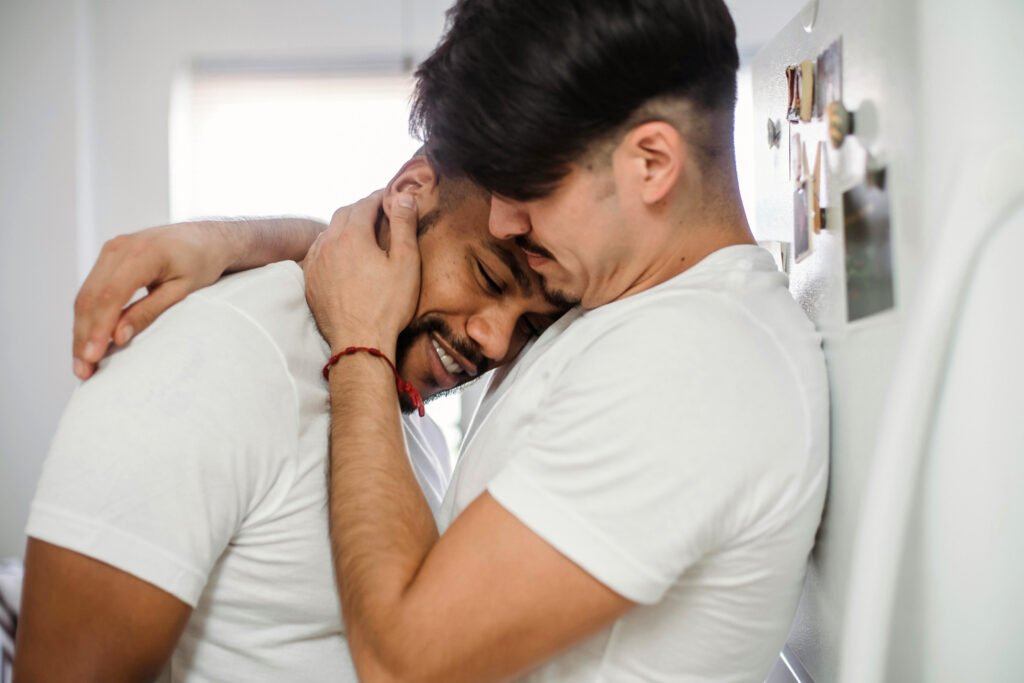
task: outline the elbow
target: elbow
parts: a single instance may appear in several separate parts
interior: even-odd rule
[[[417,647],[418,644],[397,636],[397,631],[393,630],[374,638],[361,637],[350,631],[348,635],[351,655],[360,681],[371,683],[448,683],[454,680],[450,673],[443,671],[437,658],[438,650],[434,648]]]

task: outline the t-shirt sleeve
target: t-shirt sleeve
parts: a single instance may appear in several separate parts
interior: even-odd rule
[[[775,400],[786,402],[787,373],[769,344],[739,318],[698,327],[666,328],[665,322],[651,316],[622,323],[602,334],[563,367],[526,430],[523,443],[487,488],[495,499],[532,530],[604,584],[637,603],[656,603],[687,568],[738,533],[755,500],[772,494],[760,488],[759,475],[770,468],[758,445],[764,440],[790,439],[795,445],[801,437],[790,419],[792,409],[775,405]]]
[[[58,426],[31,508],[26,534],[103,561],[159,587],[194,607],[213,567],[239,527],[294,464],[297,412],[296,394],[277,348],[256,323],[228,304],[193,296],[169,311],[127,347],[104,360],[99,371],[75,391]]]

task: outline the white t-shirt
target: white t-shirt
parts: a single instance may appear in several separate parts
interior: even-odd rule
[[[589,311],[575,310],[556,323],[511,367],[498,371],[477,412],[438,519],[442,530],[485,489],[517,518],[578,565],[637,606],[606,629],[526,677],[537,681],[763,681],[778,656],[796,607],[827,484],[828,390],[820,336],[787,291],[786,281],[767,252],[751,245],[721,249],[675,278],[640,294]]]
[[[98,373],[76,390],[58,428],[31,510],[27,534],[103,561],[157,586],[195,608],[164,675],[175,681],[355,681],[342,626],[332,566],[327,523],[326,473],[329,420],[329,392],[320,370],[329,352],[306,306],[302,270],[290,261],[228,277],[172,308],[126,348],[107,357]],[[416,416],[403,420],[412,465],[430,504],[436,510],[449,477],[447,453],[437,425]]]

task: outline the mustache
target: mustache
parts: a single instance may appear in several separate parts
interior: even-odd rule
[[[543,247],[530,240],[526,235],[518,235],[514,237],[514,243],[521,249],[544,257],[553,260],[555,259],[552,253]]]
[[[419,336],[433,333],[438,335],[453,349],[477,367],[478,375],[490,369],[491,365],[490,360],[484,356],[478,346],[467,338],[457,335],[445,321],[436,315],[427,314],[414,321],[399,334],[397,348],[407,350]]]

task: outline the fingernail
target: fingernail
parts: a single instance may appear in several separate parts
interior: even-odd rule
[[[415,208],[415,199],[411,195],[405,194],[398,194],[398,203],[400,207],[407,208]]]
[[[95,360],[94,354],[96,349],[95,344],[90,341],[85,346],[83,352],[84,357],[91,360]]]
[[[84,379],[87,371],[87,366],[81,359],[74,359],[73,368],[74,374],[81,379]]]
[[[120,345],[126,344],[130,341],[134,333],[134,329],[132,325],[127,325],[122,328],[121,334],[121,338]]]

